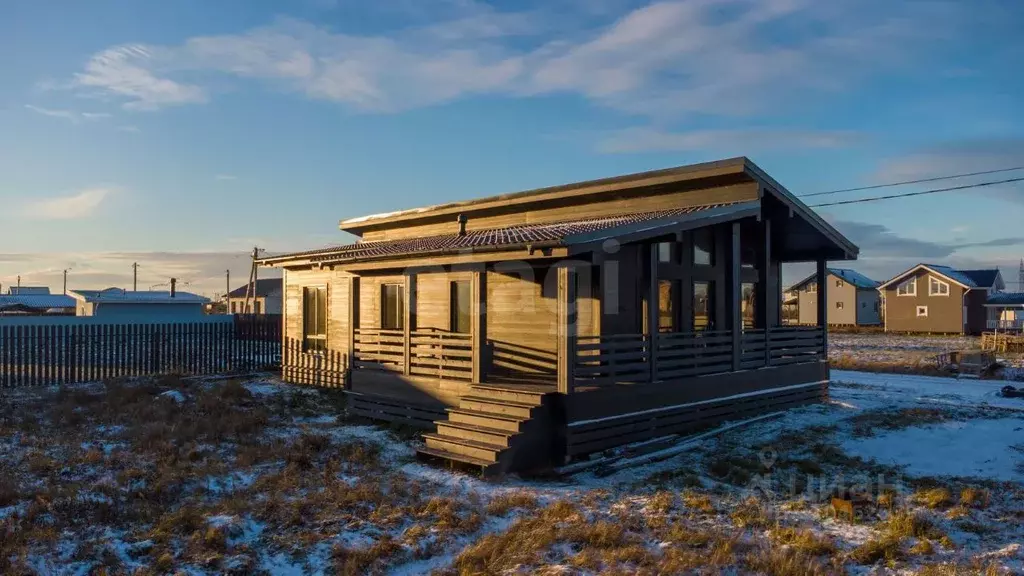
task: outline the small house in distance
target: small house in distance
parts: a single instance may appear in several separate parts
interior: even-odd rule
[[[828,268],[827,317],[829,326],[868,326],[881,324],[880,297],[877,289],[880,283],[850,269],[836,268]],[[817,325],[818,297],[818,283],[814,274],[790,287],[790,291],[795,292],[797,300],[797,323],[804,325]]]
[[[737,158],[346,220],[339,227],[361,238],[354,244],[265,258],[260,264],[284,269],[285,287],[283,376],[291,382],[343,384],[350,393],[349,410],[362,416],[426,428],[421,456],[477,466],[490,474],[563,464],[611,448],[818,401],[828,392],[827,333],[823,326],[781,326],[781,263],[814,261],[826,292],[826,260],[855,260],[859,249],[749,159]]]
[[[980,334],[988,327],[989,314],[986,304],[991,294],[1005,290],[1005,284],[998,269],[968,270],[959,270],[946,266],[930,264],[919,264],[880,285],[878,289],[882,294],[884,311],[884,324],[887,332],[925,333],[942,334]]]
[[[281,314],[283,307],[283,280],[279,278],[271,278],[269,279],[258,279],[254,284],[254,288],[250,288],[253,284],[242,285],[228,293],[225,302],[228,314],[242,314],[246,313],[258,315],[271,314]],[[248,311],[246,311],[246,303],[247,291],[250,298]]]
[[[34,316],[45,315],[75,315],[76,302],[72,297],[64,295],[52,295],[48,293],[42,294],[32,294],[0,295],[0,315],[12,316],[17,315],[30,315]]]
[[[8,295],[15,296],[42,296],[51,294],[50,289],[46,287],[18,286],[10,286],[8,289]]]
[[[119,288],[109,288],[104,290],[70,290],[69,295],[76,300],[76,316],[84,316],[99,317],[113,321],[128,320],[151,320],[155,322],[180,321],[205,317],[204,307],[209,299],[192,293],[176,291],[129,291]]]

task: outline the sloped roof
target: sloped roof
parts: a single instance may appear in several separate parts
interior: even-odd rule
[[[958,283],[971,288],[977,288],[979,286],[972,277],[959,270],[946,266],[930,264],[925,264],[926,267]]]
[[[70,295],[78,299],[92,303],[115,304],[203,304],[210,302],[207,298],[191,293],[179,291],[172,297],[168,291],[129,291],[118,289],[107,289],[103,290],[77,290],[69,291]]]
[[[834,268],[829,267],[827,270],[829,274],[840,278],[846,282],[853,285],[859,289],[875,289],[879,286],[879,282],[875,281],[852,269]],[[789,291],[796,290],[816,279],[816,273],[813,273],[804,279],[788,288]]]
[[[283,284],[283,278],[274,278],[270,279],[257,279],[255,286],[255,297],[264,297],[268,296],[275,291],[281,291]],[[230,291],[228,296],[234,298],[243,298],[246,296],[247,288],[251,285],[248,283]]]
[[[427,254],[442,252],[466,252],[485,247],[509,249],[530,244],[558,245],[567,246],[578,240],[574,237],[618,229],[627,226],[648,223],[680,216],[696,215],[716,209],[732,207],[741,208],[753,203],[721,203],[605,217],[584,218],[566,222],[520,225],[484,230],[469,231],[463,235],[453,233],[427,237],[374,241],[362,241],[336,247],[265,258],[263,262],[270,262],[306,258],[314,262],[331,261],[341,261]],[[593,237],[587,236],[586,241],[594,241]]]
[[[993,293],[987,298],[986,305],[989,306],[1024,306],[1024,292],[1011,293],[1007,292],[1005,293]]]
[[[999,269],[983,269],[981,270],[960,270],[959,272],[965,276],[972,279],[977,286],[983,288],[992,287],[995,283],[1000,274]]]
[[[0,308],[19,305],[36,310],[44,310],[54,308],[74,308],[76,305],[75,299],[69,296],[44,294],[40,295],[36,294],[31,294],[27,295],[0,295]]]
[[[49,295],[51,290],[47,287],[15,286],[11,286],[8,290],[8,295]]]

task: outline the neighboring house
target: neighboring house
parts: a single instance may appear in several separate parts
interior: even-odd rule
[[[10,286],[8,289],[8,295],[12,295],[29,296],[27,295],[37,296],[50,295],[51,293],[48,287],[11,286]]]
[[[881,324],[880,296],[877,289],[880,283],[850,269],[828,268],[827,313],[828,324],[835,326],[864,326]],[[797,324],[817,325],[818,296],[818,283],[814,274],[789,288],[797,293]]]
[[[881,284],[878,289],[882,293],[885,329],[890,332],[957,334],[979,334],[987,328],[988,314],[985,305],[990,295],[1005,289],[1005,284],[998,269],[972,270],[959,270],[946,266],[927,264],[920,264]]]
[[[990,330],[1024,330],[1024,293],[1020,292],[1012,293],[1003,292],[990,294],[985,304],[987,312],[986,328]]]
[[[126,319],[151,319],[155,321],[185,321],[205,316],[204,307],[210,300],[191,293],[176,291],[128,291],[118,288],[109,288],[104,290],[70,290],[69,295],[77,301],[76,315],[100,317],[113,320]]]
[[[283,282],[281,278],[259,279],[255,282],[254,298],[253,292],[250,288],[251,284],[244,285],[231,291],[225,300],[227,307],[227,312],[231,314],[281,314],[283,309]],[[247,288],[250,296],[248,312],[246,310],[246,304]]]
[[[5,315],[75,315],[76,302],[72,297],[63,295],[37,294],[30,294],[22,295],[0,295],[0,314]]]
[[[859,249],[750,160],[738,158],[342,221],[340,228],[361,238],[354,244],[266,258],[260,264],[283,268],[285,288],[283,376],[291,382],[345,385],[354,414],[428,428],[422,455],[466,463],[497,472],[555,465],[603,450],[737,418],[820,400],[828,388],[827,335],[823,326],[781,328],[781,263],[816,260],[821,281],[826,278],[826,260],[854,260]]]

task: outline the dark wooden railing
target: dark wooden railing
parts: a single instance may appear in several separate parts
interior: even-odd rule
[[[658,333],[654,339],[655,354],[652,364],[650,336],[637,334],[578,337],[575,344],[574,381],[575,386],[599,386],[618,383],[650,382],[728,372],[733,371],[733,343],[731,331],[704,331],[683,333]],[[823,358],[823,333],[820,327],[778,327],[767,330],[757,329],[744,330],[740,340],[740,368],[744,370],[819,360]]]
[[[355,329],[354,367],[358,369],[368,369],[385,370],[405,373],[407,362],[409,375],[464,381],[472,380],[472,335],[438,330],[419,330],[410,332],[407,350],[405,331],[374,329]]]

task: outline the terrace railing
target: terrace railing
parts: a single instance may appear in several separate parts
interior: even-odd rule
[[[612,384],[660,381],[733,371],[733,341],[731,331],[702,331],[681,333],[660,333],[654,336],[653,343],[650,336],[637,334],[578,337],[575,343],[574,386],[600,386]],[[740,368],[744,370],[821,360],[824,356],[824,333],[820,327],[778,327],[767,329],[745,329],[740,339]]]
[[[410,331],[407,344],[404,330],[362,329],[354,330],[355,338],[354,367],[358,369],[382,370],[405,373],[412,375],[450,380],[470,381],[472,377],[473,340],[470,334],[456,333],[438,330],[422,330]]]

